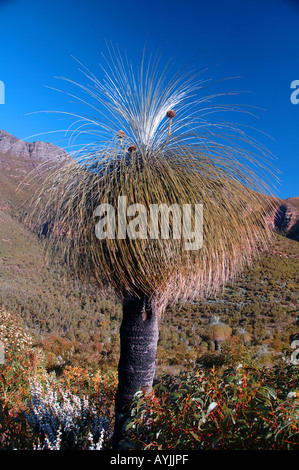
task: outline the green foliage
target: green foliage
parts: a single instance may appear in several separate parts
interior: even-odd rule
[[[159,378],[152,393],[138,392],[135,397],[130,420],[127,425],[127,445],[134,448],[147,449],[162,449],[257,450],[298,449],[299,423],[299,390],[295,388],[299,378],[299,367],[288,366],[265,369],[258,366],[252,351],[240,343],[233,342],[222,351],[223,359],[222,364],[199,368],[176,376],[164,375]]]

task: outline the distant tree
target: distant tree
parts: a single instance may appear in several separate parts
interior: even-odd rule
[[[249,332],[247,332],[245,328],[241,328],[237,331],[237,335],[244,344],[246,344],[250,342],[251,340],[251,336]]]
[[[208,104],[211,99],[219,95],[203,96],[205,82],[199,79],[199,73],[187,70],[170,75],[168,64],[161,72],[157,59],[143,59],[139,74],[120,55],[112,50],[102,82],[86,69],[82,70],[90,83],[78,86],[91,102],[81,98],[97,114],[95,118],[79,117],[80,124],[73,134],[82,135],[89,126],[97,140],[87,144],[72,160],[59,163],[36,196],[31,222],[41,227],[48,223],[47,234],[54,252],[58,252],[72,273],[85,281],[91,278],[100,284],[112,286],[122,300],[123,310],[120,338],[119,384],[116,399],[116,422],[114,436],[115,447],[119,441],[131,401],[137,389],[143,387],[151,389],[154,375],[160,319],[167,305],[206,297],[215,294],[219,288],[238,274],[269,241],[267,218],[271,209],[266,197],[260,194],[268,189],[259,176],[259,168],[264,175],[267,170],[267,152],[235,125],[207,121],[207,114],[216,112],[219,108]],[[174,224],[174,212],[169,213],[170,226],[169,239],[162,232],[162,212],[153,238],[148,224],[144,227],[139,216],[145,206],[148,212],[151,204],[169,208],[176,203],[181,209],[185,204],[192,208],[192,224],[195,239],[203,235],[202,249],[186,249],[187,236],[176,237],[179,226]],[[119,198],[126,196],[127,207],[136,204],[136,211],[121,224],[116,214],[116,235],[100,239],[96,236],[95,227],[99,221],[97,207],[104,202],[117,209]],[[203,204],[204,227],[196,227],[194,204]],[[106,218],[106,235],[114,233],[114,228]],[[135,236],[127,236],[134,223],[135,227]]]
[[[219,317],[214,317],[207,327],[204,333],[205,337],[214,342],[216,352],[220,350],[220,343],[226,340],[231,336],[232,330],[229,325],[225,324],[226,323],[221,322]]]

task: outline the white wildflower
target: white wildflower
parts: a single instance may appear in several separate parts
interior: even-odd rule
[[[27,415],[27,419],[38,439],[39,443],[34,449],[41,450],[41,449],[56,450],[74,448],[81,448],[85,446],[84,441],[84,434],[86,437],[89,430],[88,441],[92,437],[92,445],[95,451],[101,449],[103,442],[105,429],[109,430],[109,424],[107,419],[98,416],[94,407],[90,405],[88,397],[81,398],[72,394],[68,391],[62,391],[58,394],[56,390],[52,388],[48,380],[44,377],[45,385],[44,391],[42,384],[37,381],[31,381],[31,390],[32,402],[30,406],[30,411]],[[97,443],[94,443],[94,439],[98,439]]]

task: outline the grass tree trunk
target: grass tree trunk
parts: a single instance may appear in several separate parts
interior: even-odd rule
[[[158,324],[158,312],[153,311],[151,304],[146,297],[139,298],[131,297],[126,297],[123,303],[123,314],[122,323],[120,329],[120,357],[118,369],[118,388],[115,400],[115,424],[113,440],[113,447],[117,448],[120,440],[123,436],[123,427],[125,422],[129,415],[131,402],[134,395],[138,389],[143,388],[151,390],[156,367],[156,361],[157,345],[159,333]]]

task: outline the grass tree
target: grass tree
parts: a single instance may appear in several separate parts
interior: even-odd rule
[[[225,324],[226,323],[221,322],[220,317],[214,317],[211,321],[206,328],[205,333],[205,335],[209,340],[214,342],[215,347],[215,351],[219,351],[221,342],[225,341],[226,340],[231,336],[232,330],[229,325]]]
[[[204,95],[206,84],[200,73],[188,69],[171,75],[169,65],[161,69],[159,59],[143,58],[137,72],[119,53],[112,51],[101,81],[83,67],[86,85],[75,84],[68,80],[70,86],[78,85],[82,93],[78,99],[89,106],[96,117],[74,116],[79,123],[73,130],[78,137],[91,132],[94,137],[72,159],[67,160],[48,176],[35,198],[32,222],[42,228],[47,224],[47,232],[51,247],[79,279],[97,281],[101,286],[110,285],[121,298],[123,309],[120,337],[119,383],[116,399],[116,418],[114,443],[119,441],[130,403],[137,389],[142,388],[150,389],[153,381],[160,320],[168,304],[186,302],[216,294],[219,288],[235,277],[269,241],[267,222],[270,205],[262,193],[267,190],[259,175],[266,174],[268,153],[236,126],[207,119],[208,113],[227,108],[222,105],[211,105],[210,101],[220,95]],[[186,231],[187,220],[192,231]],[[199,223],[203,213],[203,224]]]
[[[244,328],[240,328],[237,332],[236,334],[244,344],[249,344],[251,341],[251,336],[249,332]]]

